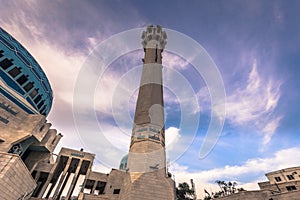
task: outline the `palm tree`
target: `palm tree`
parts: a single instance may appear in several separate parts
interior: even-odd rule
[[[225,181],[222,181],[219,180],[215,181],[219,186],[221,190],[221,191],[216,194],[218,197],[223,196],[227,194],[227,185]]]
[[[217,198],[233,194],[237,192],[244,191],[246,191],[242,188],[236,188],[237,184],[236,182],[231,182],[229,181],[228,183],[224,181],[218,180],[214,182],[216,182],[217,183],[221,190],[217,192],[213,193],[210,195],[206,196],[204,200],[214,199]]]

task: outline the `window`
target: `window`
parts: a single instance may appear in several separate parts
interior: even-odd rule
[[[0,121],[4,123],[4,124],[8,124],[9,122],[9,120],[8,119],[1,116],[0,117]]]
[[[27,83],[24,87],[24,89],[27,93],[28,92],[33,88],[33,84],[35,83],[32,82]]]
[[[30,97],[33,98],[38,94],[38,89],[33,89],[31,93],[30,92]]]
[[[12,59],[8,60],[6,57],[4,60],[0,62],[0,67],[5,70],[14,64],[11,62],[14,60]]]
[[[286,186],[286,189],[289,191],[297,190],[296,186],[292,185],[294,186]]]
[[[44,112],[46,108],[45,104],[40,110],[40,113],[44,113]]]
[[[41,100],[42,96],[43,95],[38,95],[34,100],[35,103],[37,103]]]
[[[104,194],[105,186],[106,186],[106,182],[98,181],[98,183],[96,189],[98,189],[99,193],[98,191],[98,194]]]
[[[120,189],[114,189],[113,194],[119,194],[120,193]]]
[[[291,180],[295,179],[293,175],[287,175],[287,177],[290,181]]]
[[[275,177],[276,182],[280,182],[281,180],[281,178],[279,177]]]
[[[21,73],[21,68],[19,67],[15,67],[8,72],[13,78],[14,78]]]
[[[44,129],[45,125],[42,125],[39,130],[40,132]]]
[[[44,104],[45,100],[41,101],[37,106],[39,110]]]
[[[17,82],[21,85],[23,85],[27,80],[28,82],[28,77],[27,79],[28,75],[24,76],[26,75],[23,75],[17,79]]]
[[[51,144],[53,145],[55,142],[57,138],[55,135],[54,139],[53,139]]]

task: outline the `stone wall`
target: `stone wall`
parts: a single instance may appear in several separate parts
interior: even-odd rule
[[[300,191],[292,191],[280,193],[276,193],[264,190],[260,190],[256,191],[246,191],[237,193],[229,196],[217,198],[219,200],[240,200],[244,199],[249,200],[299,200],[300,198]]]
[[[216,198],[219,200],[240,200],[244,199],[249,200],[269,200],[268,195],[265,193],[261,191],[246,191],[237,193],[224,197]]]
[[[79,198],[78,196],[78,200],[117,200],[119,199],[119,195],[113,194],[106,194],[102,195],[88,194],[80,193]]]
[[[32,193],[36,186],[36,184],[27,168],[19,156],[12,154],[0,152],[0,199],[3,200],[23,199],[29,199]]]
[[[274,194],[269,198],[272,198],[274,200],[299,200],[300,198],[300,191],[292,191],[288,192],[279,194]]]
[[[126,177],[122,186],[120,195],[120,199],[125,200],[150,200],[155,199],[174,200],[174,186],[173,182],[169,180],[170,178],[165,176],[164,169],[160,169],[162,170],[157,170],[152,172],[144,173],[130,173],[130,176]]]

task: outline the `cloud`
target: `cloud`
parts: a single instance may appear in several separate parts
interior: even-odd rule
[[[296,147],[292,148],[284,149],[275,152],[273,156],[265,158],[259,158],[249,159],[241,165],[227,165],[221,168],[214,168],[214,169],[198,171],[194,172],[190,172],[188,166],[182,166],[174,162],[170,167],[170,171],[175,175],[176,183],[187,182],[191,179],[194,179],[198,196],[199,198],[204,196],[204,188],[210,191],[210,187],[213,192],[218,190],[218,188],[214,182],[217,180],[233,181],[237,181],[240,187],[242,187],[247,190],[258,189],[257,182],[266,180],[266,177],[263,177],[265,173],[277,170],[300,165],[300,158],[294,155],[299,155],[300,151],[300,147]],[[242,177],[247,177],[245,182]],[[253,177],[254,174],[258,177]]]
[[[256,127],[258,132],[261,132],[264,136],[263,144],[267,144],[270,140],[273,135],[280,124],[281,116],[276,115],[275,112],[279,100],[281,95],[280,86],[281,88],[281,81],[276,81],[271,78],[265,77],[260,73],[259,73],[256,61],[254,61],[251,71],[248,76],[247,85],[239,87],[231,93],[231,95],[227,96],[227,105],[226,103],[227,118],[232,125],[241,126],[252,126]]]
[[[79,139],[73,140],[74,135],[76,131],[72,113],[73,95],[74,86],[78,74],[90,50],[94,48],[103,40],[115,32],[119,32],[124,28],[128,29],[128,24],[121,22],[123,19],[127,22],[128,18],[120,18],[121,12],[117,20],[110,16],[115,14],[105,9],[110,6],[102,3],[100,7],[92,5],[90,2],[85,2],[77,1],[72,4],[58,1],[46,2],[32,1],[22,2],[5,2],[3,12],[0,13],[0,18],[1,26],[18,40],[35,58],[45,72],[50,82],[54,95],[54,102],[50,113],[48,119],[65,137],[60,141],[60,146],[70,146],[72,147],[81,145]],[[112,9],[123,9],[131,14],[129,16],[139,20],[132,20],[134,26],[143,24],[143,17],[136,17],[140,14],[129,4],[125,6],[117,6]],[[105,92],[112,95],[115,84],[118,77],[111,74],[103,80],[106,86],[111,86],[106,88]],[[97,104],[95,106],[96,110],[108,112],[110,107],[111,101],[104,97],[96,100]],[[86,13],[85,17],[77,13]],[[83,104],[83,111],[87,105]],[[74,143],[69,141],[77,141]],[[97,23],[95,26],[95,19]]]
[[[125,28],[128,29],[128,24],[121,22],[123,20],[128,21],[128,19],[118,17],[119,19],[115,21],[114,16],[110,18],[111,14],[105,9],[109,5],[102,5],[100,10],[89,3],[83,3],[79,0],[76,4],[76,8],[72,9],[73,5],[66,4],[65,2],[49,2],[28,1],[17,4],[14,2],[7,2],[5,12],[0,13],[2,26],[28,49],[42,67],[46,74],[51,84],[54,94],[54,102],[48,119],[65,136],[61,143],[70,145],[67,141],[75,134],[75,125],[72,118],[72,110],[74,85],[79,72],[87,56],[88,51],[92,49],[103,40],[118,30],[117,32]],[[119,59],[115,66],[120,66],[114,68],[103,76],[95,87],[95,94],[94,98],[95,102],[94,108],[96,112],[108,116],[113,117],[116,122],[118,127],[122,129],[130,130],[132,125],[132,113],[134,112],[135,104],[139,82],[139,78],[131,78],[134,77],[140,77],[141,69],[131,70],[134,66],[141,63],[143,51],[139,51],[129,55]],[[164,60],[166,65],[171,69],[185,69],[187,63],[181,58],[170,53],[164,52]],[[179,99],[185,110],[190,109],[191,100],[185,95],[188,90],[182,90],[181,86],[176,85],[175,95],[181,97]],[[133,20],[135,25],[145,24],[143,18],[137,17],[139,14],[132,5],[128,4],[124,9],[131,14],[130,16],[140,20]],[[85,98],[82,94],[81,109],[85,111],[90,101]],[[168,130],[173,132],[174,140],[179,136],[179,132],[172,128]],[[174,98],[165,98],[166,105],[173,102]],[[84,18],[77,13],[88,13]],[[94,18],[101,19],[97,21],[97,25],[94,24]],[[110,120],[106,120],[107,125],[112,125]],[[46,11],[51,9],[51,14]]]
[[[45,1],[43,2],[32,0],[31,1],[21,2],[5,2],[4,8],[0,14],[1,18],[0,21],[4,24],[10,24],[14,26],[18,26],[23,32],[26,38],[35,37],[38,41],[46,38],[55,46],[64,51],[65,54],[70,55],[76,53],[89,53],[96,41],[100,42],[113,34],[124,30],[128,27],[135,27],[144,24],[144,19],[135,8],[131,3],[122,5],[117,4],[112,7],[108,2],[84,2],[76,0],[71,3],[73,4],[63,1]],[[119,13],[116,17],[115,13]]]
[[[262,131],[264,134],[263,144],[265,145],[269,143],[273,134],[274,134],[276,130],[280,124],[280,121],[282,117],[277,117],[273,119],[266,124],[265,125],[263,129],[262,130]]]
[[[99,163],[95,162],[92,167],[92,171],[104,173],[110,173],[111,169],[112,168],[109,168]]]
[[[167,151],[171,151],[175,146],[176,148],[176,144],[181,137],[180,131],[181,130],[175,127],[169,127],[169,128],[165,130],[165,134],[166,146]]]
[[[103,133],[107,140],[115,147],[119,149],[125,154],[128,152],[129,148],[131,132],[132,132],[132,129],[120,129],[120,127],[110,126],[106,124],[103,125],[105,126],[102,126]],[[117,140],[115,139],[118,138]],[[111,158],[114,159],[116,158]],[[101,153],[100,151],[99,153]]]
[[[177,70],[182,70],[186,69],[189,65],[189,63],[187,61],[180,57],[176,55],[166,51],[164,51],[162,55],[163,57],[163,66],[165,66],[172,69]]]

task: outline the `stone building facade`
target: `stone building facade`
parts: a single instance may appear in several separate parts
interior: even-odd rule
[[[26,166],[19,156],[13,154],[1,152],[0,155],[0,198],[4,200],[21,199],[21,198],[28,199],[31,195],[36,186],[36,182],[32,177]]]
[[[26,49],[20,44],[9,34],[0,28],[0,167],[0,183],[1,187],[0,198],[9,200],[16,199],[26,199],[30,198],[38,184],[32,177],[32,172],[40,162],[49,161],[54,150],[63,135],[57,133],[57,131],[51,128],[51,124],[47,123],[46,116],[49,112],[52,104],[52,91],[46,76],[39,65]]]

